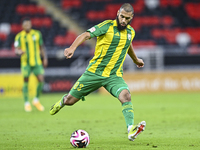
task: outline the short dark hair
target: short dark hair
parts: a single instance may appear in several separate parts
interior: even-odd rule
[[[125,10],[127,12],[132,12],[132,14],[134,14],[134,10],[132,6],[133,5],[131,5],[128,3],[124,3],[120,8],[120,12],[122,9]]]
[[[32,20],[28,17],[24,17],[22,20],[22,23],[26,21],[30,21]]]

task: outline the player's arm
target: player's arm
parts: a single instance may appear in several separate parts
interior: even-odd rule
[[[64,55],[67,59],[72,57],[77,47],[85,41],[89,39],[91,38],[89,37],[91,37],[89,32],[85,32],[83,33],[76,38],[70,47],[65,49],[64,51]]]
[[[20,47],[16,47],[15,50],[15,54],[19,56],[20,56],[25,53],[25,52],[20,49]]]
[[[41,55],[43,59],[43,66],[46,67],[47,67],[48,63],[48,59],[44,45],[41,45],[40,48]]]
[[[137,66],[139,68],[143,67],[144,65],[144,64],[143,60],[137,57],[134,51],[132,44],[131,44],[128,50],[128,53],[130,57],[131,57],[133,61]]]
[[[15,50],[15,54],[19,56],[20,56],[26,52],[22,50],[21,47],[20,43],[19,40],[20,42],[19,37],[20,37],[18,33],[17,36],[15,38],[14,44]]]

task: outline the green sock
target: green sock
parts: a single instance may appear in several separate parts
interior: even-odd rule
[[[127,128],[129,128],[127,127],[134,124],[134,112],[132,102],[126,102],[122,104],[122,112],[124,116]]]
[[[64,94],[61,99],[60,98],[61,104],[60,104],[63,108],[64,105],[63,98],[68,94]]]
[[[24,82],[22,90],[23,95],[25,103],[26,102],[28,102],[28,82]]]
[[[41,94],[43,86],[44,83],[42,82],[38,82],[36,94],[36,97],[39,98],[40,94]]]

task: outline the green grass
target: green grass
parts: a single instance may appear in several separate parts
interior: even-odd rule
[[[132,149],[143,150],[155,149],[166,150],[181,150],[200,149],[200,93],[168,93],[146,94],[131,94],[135,112],[135,123],[145,120],[147,124],[146,129],[133,143],[127,139],[127,132],[125,122],[121,110],[121,106],[118,100],[109,95],[90,94],[86,99],[85,103],[81,101],[73,106],[65,106],[60,112],[54,116],[49,115],[49,110],[50,106],[60,99],[63,94],[60,94],[42,94],[41,101],[47,109],[43,112],[38,112],[34,107],[31,113],[24,112],[23,105],[23,100],[19,98],[0,98],[0,149],[3,150],[24,150],[22,149],[31,150],[48,150],[75,149],[70,145],[69,140],[71,133],[77,129],[84,129],[89,133],[91,141],[87,149],[92,150],[128,150]]]

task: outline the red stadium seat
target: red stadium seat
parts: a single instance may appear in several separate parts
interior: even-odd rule
[[[164,29],[163,31],[163,35],[167,41],[171,44],[175,44],[176,42],[176,35],[181,32],[181,29],[180,28],[177,28],[173,29]]]
[[[97,19],[98,19],[97,16],[97,15],[96,11],[88,11],[86,15],[86,16],[88,20],[93,21]]]
[[[133,6],[134,10],[134,12],[138,14],[142,12],[145,6],[144,1],[142,0],[137,0],[136,3],[130,4]]]
[[[27,8],[27,14],[36,14],[37,12],[37,6],[35,5],[28,5],[26,6]]]
[[[176,7],[180,6],[182,4],[182,0],[160,0],[160,6],[163,7],[171,6]]]
[[[21,15],[23,15],[27,13],[27,9],[26,5],[20,4],[16,6],[16,12]]]
[[[200,43],[200,35],[199,37],[200,33],[200,27],[196,28],[186,28],[186,30],[185,31],[191,36],[192,44],[196,44]]]
[[[7,34],[3,33],[0,33],[0,39],[1,41],[5,41],[7,38]]]
[[[163,36],[162,29],[155,29],[157,28],[151,30],[152,37],[153,36],[155,38],[159,38]]]
[[[14,33],[15,34],[21,31],[22,29],[22,28],[21,24],[11,24],[11,33]]]
[[[45,8],[41,6],[37,6],[37,13],[40,14],[45,14]]]
[[[49,28],[52,26],[52,19],[48,17],[44,18],[41,19],[42,23],[43,26]]]
[[[66,33],[65,40],[65,41],[67,45],[71,45],[76,38],[77,37],[76,33],[73,32],[73,31],[69,31]]]
[[[61,3],[61,5],[63,9],[67,9],[75,7],[76,8],[80,8],[82,4],[82,1],[80,0],[62,0]]]
[[[200,3],[195,4],[193,3],[188,3],[185,5],[185,9],[187,13],[191,18],[196,19],[200,19],[200,8],[199,10],[200,6]]]
[[[161,21],[163,25],[167,26],[171,26],[172,25],[174,21],[172,17],[170,16],[165,16],[161,18]]]
[[[65,38],[66,37],[62,36],[59,35],[55,37],[54,40],[54,44],[58,46],[62,46],[66,45]]]
[[[170,2],[171,6],[177,7],[181,5],[182,1],[183,0],[171,0]]]
[[[133,46],[155,46],[156,45],[155,41],[149,40],[140,40],[136,41],[138,40],[133,40],[133,43],[132,41]]]
[[[33,27],[39,28],[43,26],[42,21],[42,19],[38,18],[31,18],[31,20]]]
[[[32,5],[27,5],[19,4],[21,5],[17,5],[16,10],[17,13],[21,15],[30,14],[32,15],[37,14],[44,14],[45,12],[45,11],[44,7],[31,4]]]
[[[120,9],[121,5],[122,4],[108,4],[105,6],[105,10],[107,13],[111,13],[115,14],[116,17],[117,11]]]

